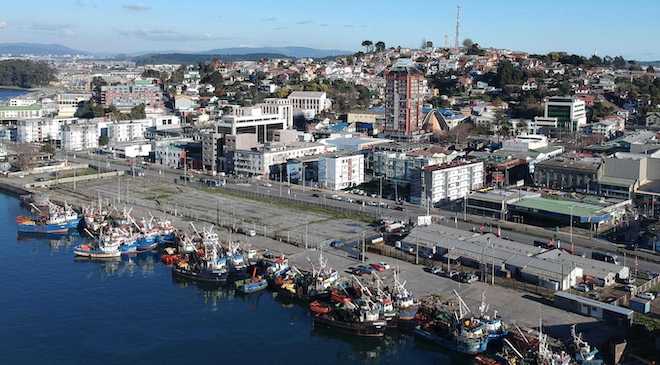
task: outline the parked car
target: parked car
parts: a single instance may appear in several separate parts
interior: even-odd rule
[[[392,267],[386,262],[382,261],[378,263],[383,267],[384,267],[385,270],[388,270]]]
[[[443,269],[439,266],[435,266],[431,268],[430,268],[429,272],[435,275],[437,275],[442,276],[444,273]]]
[[[456,271],[449,271],[444,273],[444,276],[451,279],[454,279],[458,277],[460,273]]]
[[[370,267],[379,272],[381,272],[385,271],[385,268],[381,265],[377,263],[373,263],[369,265],[372,266]]]
[[[334,240],[330,242],[330,246],[336,248],[342,247],[344,244],[345,243],[341,240]]]
[[[357,267],[360,271],[361,269],[362,274],[370,274],[375,270],[370,267],[365,265],[360,265]]]
[[[650,292],[645,292],[643,293],[638,293],[636,296],[640,298],[653,301],[654,299],[655,301],[655,294]]]
[[[590,292],[590,288],[587,284],[583,283],[582,283],[575,285],[575,290],[586,293]]]
[[[470,284],[479,281],[478,276],[472,273],[462,273],[458,275],[458,280],[461,282]]]

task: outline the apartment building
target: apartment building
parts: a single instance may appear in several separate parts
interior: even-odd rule
[[[468,195],[471,191],[479,189],[483,187],[484,179],[484,162],[454,161],[450,163],[427,166],[420,170],[420,185],[411,188],[411,201],[419,204],[428,201],[432,204],[445,201],[452,201],[463,198]]]
[[[424,115],[422,111],[422,107],[424,102],[425,88],[425,78],[422,72],[416,68],[411,59],[399,59],[392,67],[385,72],[386,85],[385,90],[385,116],[384,135],[392,137],[407,137],[419,132],[422,126]]]
[[[224,153],[223,134],[211,131],[205,131],[201,133],[202,153],[202,161],[204,169],[212,171],[214,173],[220,171],[224,171],[223,160]]]
[[[96,122],[80,122],[75,124],[70,124],[62,126],[62,148],[66,151],[80,151],[99,147],[99,124]]]
[[[61,121],[50,118],[44,118],[42,119],[25,119],[17,121],[16,132],[16,143],[38,143],[48,141],[61,140],[60,129]]]
[[[125,121],[113,123],[108,125],[108,136],[110,144],[115,144],[145,139],[145,130],[146,128],[145,123],[151,123],[150,119],[140,121]]]
[[[91,93],[65,93],[61,94],[58,94],[56,100],[58,112],[58,116],[66,118],[69,117],[73,117],[78,109],[78,105],[82,102],[90,100],[92,96]]]
[[[149,108],[158,109],[163,107],[163,97],[160,86],[152,84],[130,84],[126,85],[102,86],[100,96],[100,102],[107,107],[112,105],[120,109],[129,109],[142,104]]]
[[[294,91],[287,98],[291,103],[294,110],[305,111],[312,111],[317,114],[330,109],[332,104],[330,99],[328,99],[325,92],[309,91]]]
[[[364,155],[360,153],[346,153],[342,154],[332,154],[321,156],[318,165],[318,175],[319,185],[324,188],[332,190],[341,190],[350,187],[359,185],[364,182]]]

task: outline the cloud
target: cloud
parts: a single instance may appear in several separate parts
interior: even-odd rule
[[[279,26],[281,27],[277,27],[273,28],[274,31],[285,30],[288,28],[284,26]]]
[[[269,17],[265,18],[262,18],[261,21],[264,22],[273,22],[277,21],[277,18],[275,17]]]
[[[300,25],[304,25],[311,24],[314,22],[310,20],[301,20],[303,21],[299,21],[295,24]]]
[[[199,34],[183,33],[168,29],[153,29],[147,30],[141,29],[143,30],[119,30],[118,33],[123,36],[127,36],[144,40],[158,42],[197,42],[219,40],[224,40],[233,39],[230,37],[223,37],[210,34]]]
[[[355,26],[351,24],[346,24],[342,26],[345,28],[352,28]]]
[[[122,8],[129,11],[137,12],[141,12],[151,10],[151,7],[146,5],[137,3],[138,4],[126,4],[122,5]]]
[[[322,23],[318,25],[321,27],[327,27],[330,25],[326,23]]]
[[[2,30],[6,28],[7,28],[8,25],[6,21],[0,21],[0,30]]]

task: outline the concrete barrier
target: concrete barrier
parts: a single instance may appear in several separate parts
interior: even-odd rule
[[[105,178],[110,177],[121,176],[125,175],[125,171],[121,170],[122,171],[114,171],[103,173],[94,174],[72,177],[62,178],[32,183],[24,185],[26,189],[35,188],[46,188],[54,185],[70,183],[87,181]]]

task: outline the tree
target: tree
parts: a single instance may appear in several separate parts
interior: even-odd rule
[[[498,131],[498,135],[503,136],[508,136],[511,131],[511,124],[508,117],[506,113],[503,109],[498,109],[495,113],[495,120],[497,127]]]
[[[617,69],[622,69],[626,67],[626,63],[625,59],[621,56],[615,56],[612,62],[612,66]]]
[[[56,152],[55,145],[51,143],[47,143],[42,145],[40,150],[42,153],[53,154]]]
[[[101,135],[98,142],[99,144],[99,146],[106,146],[109,142],[109,137],[106,135]]]
[[[29,88],[48,85],[50,82],[55,80],[55,71],[47,63],[28,60],[16,59],[0,60],[0,85],[5,86],[13,86],[25,88]]]
[[[145,108],[145,104],[141,104],[136,106],[132,108],[129,114],[132,120],[142,119],[146,118]]]
[[[14,164],[19,171],[25,171],[29,169],[32,165],[36,156],[38,151],[37,147],[33,144],[27,143],[21,143],[13,146],[13,150],[16,155],[15,163]]]
[[[426,41],[425,44],[425,48],[433,48],[434,46],[433,42],[431,41]]]
[[[467,38],[463,40],[462,44],[464,48],[468,49],[472,47],[474,43],[470,38]]]
[[[367,53],[371,52],[371,47],[372,49],[373,42],[369,40],[364,40],[361,44],[365,49]]]
[[[386,44],[382,41],[377,41],[375,45],[376,52],[381,52],[385,51],[386,47]]]
[[[649,65],[646,69],[646,72],[649,73],[654,74],[655,72],[655,67],[654,69],[653,65]]]

